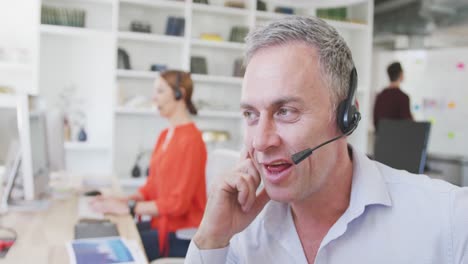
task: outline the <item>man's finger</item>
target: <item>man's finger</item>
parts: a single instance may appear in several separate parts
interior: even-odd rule
[[[254,203],[256,198],[256,189],[257,187],[256,182],[253,176],[248,175],[244,175],[245,180],[247,183],[249,190],[249,192],[245,203],[242,209],[243,209],[244,212],[248,212]]]
[[[259,193],[256,198],[254,203],[250,211],[251,212],[255,214],[258,214],[270,200],[270,198],[264,187]]]

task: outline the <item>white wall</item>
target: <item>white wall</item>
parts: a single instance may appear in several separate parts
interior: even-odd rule
[[[385,68],[393,61],[401,61],[404,72],[404,81],[401,86],[402,90],[410,96],[412,113],[417,121],[428,120],[432,122],[429,145],[429,154],[456,155],[468,157],[468,121],[468,71],[468,48],[452,48],[450,49],[394,51],[375,51],[373,58],[373,83],[374,95],[388,84],[388,79]]]

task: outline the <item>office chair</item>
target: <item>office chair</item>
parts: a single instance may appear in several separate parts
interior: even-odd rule
[[[206,170],[206,190],[208,195],[212,182],[213,184],[214,177],[219,176],[225,171],[234,167],[240,158],[240,152],[233,150],[220,148],[212,151],[208,156]],[[196,228],[187,228],[176,231],[177,238],[182,239],[191,240],[197,230]]]
[[[207,195],[209,192],[210,187],[213,182],[214,177],[221,175],[225,170],[233,168],[240,159],[240,153],[236,151],[228,149],[214,149],[208,156],[207,160],[206,173],[205,178],[206,176]],[[187,228],[176,231],[176,236],[180,239],[191,240],[195,234],[198,228]],[[157,259],[151,262],[151,264],[184,264],[184,258],[170,258],[163,258]]]
[[[416,122],[409,120],[382,120],[379,121],[374,148],[374,159],[382,163],[397,169],[407,170],[408,172],[422,174],[425,166],[427,153],[427,144],[428,144],[430,128],[431,124],[428,122]]]

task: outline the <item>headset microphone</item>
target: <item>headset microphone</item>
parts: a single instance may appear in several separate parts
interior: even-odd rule
[[[354,98],[355,92],[357,88],[357,70],[353,67],[350,77],[349,91],[348,95],[345,100],[340,103],[337,110],[337,120],[338,126],[343,134],[327,141],[313,148],[308,148],[302,151],[296,153],[291,156],[292,160],[296,165],[311,155],[315,150],[341,138],[350,135],[356,129],[361,118],[361,116],[357,108],[354,104]]]
[[[292,155],[292,159],[293,163],[297,165],[299,163],[311,155],[313,152],[314,151],[326,145],[343,137],[346,136],[350,135],[355,129],[358,126],[354,126],[356,127],[350,131],[346,134],[343,134],[339,136],[325,142],[313,148],[308,148],[302,151],[296,153]],[[358,112],[358,120],[360,120],[360,115]]]

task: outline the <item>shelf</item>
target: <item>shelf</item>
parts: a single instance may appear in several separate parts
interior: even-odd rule
[[[133,178],[127,177],[129,178],[121,178],[120,177],[119,182],[122,187],[133,187],[137,188],[140,187],[146,183],[147,177],[143,177]]]
[[[355,30],[365,30],[369,29],[368,25],[367,24],[363,24],[351,22],[342,21],[325,19],[323,20],[327,22],[327,23],[338,29]]]
[[[329,24],[338,29],[353,30],[365,30],[369,28],[367,24],[363,24],[359,23],[343,21],[326,19],[322,19],[325,21]],[[284,14],[272,12],[261,11],[257,11],[256,14],[257,18],[260,19],[271,20],[278,19],[290,16],[292,16],[288,14]]]
[[[99,30],[87,28],[71,27],[67,26],[49,25],[42,24],[41,26],[40,24],[40,32],[44,34],[60,35],[65,36],[88,37],[110,36],[110,32],[109,32],[103,30]]]
[[[193,11],[209,13],[220,15],[241,16],[248,16],[249,14],[249,10],[245,9],[231,7],[219,6],[209,5],[205,4],[193,3],[192,8]]]
[[[12,94],[0,94],[0,108],[11,108],[15,109],[17,106],[17,99],[16,95]],[[0,68],[1,70],[1,66]]]
[[[197,117],[214,118],[240,118],[242,117],[240,112],[230,111],[220,111],[204,110],[200,110],[198,113]],[[147,109],[139,109],[137,108],[135,109],[123,107],[120,107],[116,108],[115,113],[119,115],[124,115],[147,116],[155,116],[155,117],[159,116],[159,114],[157,110]]]
[[[118,69],[117,72],[117,77],[120,78],[131,78],[144,79],[148,79],[153,80],[159,76],[159,72],[146,71],[128,70]]]
[[[292,15],[279,13],[274,12],[260,11],[256,11],[256,17],[259,19],[269,19],[273,20],[274,19],[278,19],[290,16]]]
[[[80,142],[75,141],[71,142],[65,142],[64,146],[66,150],[78,150],[83,151],[81,150],[92,151],[97,151],[95,150],[103,151],[108,150],[108,148],[104,146],[93,144],[91,144],[87,142]]]
[[[30,71],[32,70],[32,66],[31,64],[21,63],[20,63],[0,62],[0,71],[4,72],[5,71]]]
[[[118,34],[118,38],[124,40],[142,41],[152,43],[158,43],[179,44],[183,44],[184,42],[184,37],[173,36],[161,35],[152,34],[148,33],[128,32],[119,32]]]
[[[308,0],[270,0],[270,2],[274,2],[283,4],[282,5],[294,7],[299,8],[307,7],[322,8],[333,8],[338,7],[349,6],[361,3],[366,2],[366,0],[316,0],[312,1]]]
[[[238,85],[242,85],[243,78],[238,77],[224,76],[203,75],[201,74],[191,74],[192,78],[194,82],[211,83],[230,84]]]
[[[131,4],[144,6],[155,7],[183,10],[185,7],[185,3],[180,1],[170,0],[120,0],[120,3]]]
[[[130,115],[149,116],[159,116],[159,114],[157,110],[155,109],[137,108],[119,107],[118,107],[115,109],[115,113],[119,115]]]
[[[42,3],[47,5],[48,4],[52,3],[69,4],[85,3],[92,4],[112,4],[113,2],[113,0],[76,0],[72,1],[68,0],[43,0]]]
[[[232,49],[241,51],[245,49],[245,44],[241,43],[234,42],[220,41],[211,41],[196,39],[192,39],[190,43],[194,46],[210,48]]]
[[[240,112],[230,111],[221,111],[205,110],[201,110],[198,112],[198,116],[202,117],[219,118],[233,118],[235,119],[239,118],[239,120],[242,116]]]

